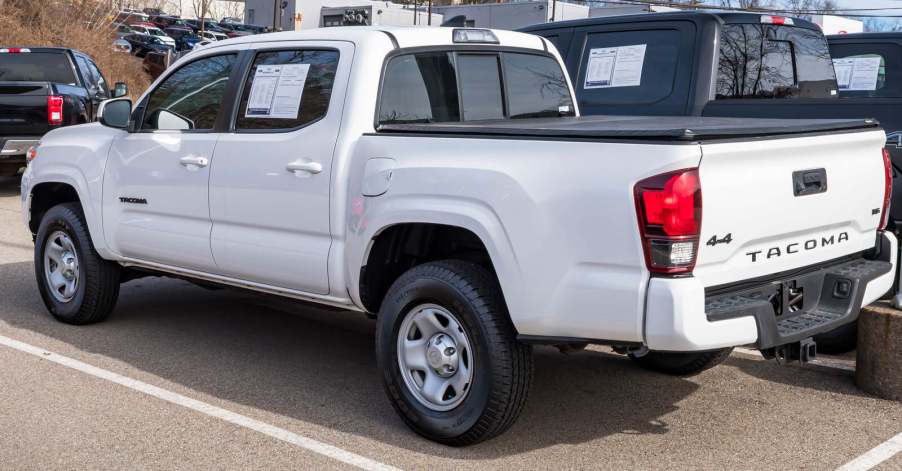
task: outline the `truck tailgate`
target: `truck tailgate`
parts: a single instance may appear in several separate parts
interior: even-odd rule
[[[50,85],[45,82],[0,82],[0,136],[42,135],[50,129],[47,118],[47,97],[50,93]]]
[[[702,223],[697,262],[694,274],[707,288],[809,266],[872,248],[875,244],[875,232],[881,221],[885,181],[882,151],[886,138],[882,131],[862,131],[858,132],[741,142],[702,143],[702,158],[699,170],[702,192]]]

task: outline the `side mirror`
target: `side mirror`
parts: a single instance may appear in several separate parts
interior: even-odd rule
[[[114,89],[112,94],[112,98],[117,98],[122,97],[128,95],[128,85],[124,82],[115,82]]]
[[[132,109],[132,103],[130,98],[115,98],[114,99],[106,100],[100,103],[97,114],[99,122],[103,125],[108,127],[126,130],[128,127]]]

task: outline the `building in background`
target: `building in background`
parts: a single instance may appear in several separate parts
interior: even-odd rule
[[[430,21],[425,8],[414,9],[412,5],[407,5],[385,1],[355,0],[246,0],[244,16],[246,22],[251,24],[285,30],[296,30],[316,28],[320,27],[362,24],[371,25],[428,25]],[[442,16],[434,12],[431,22],[433,26],[441,25]],[[344,18],[346,14],[354,13],[354,18]],[[358,13],[361,18],[357,19]]]
[[[332,7],[321,7],[320,27],[352,26],[383,25],[440,26],[442,22],[442,15],[437,13],[430,14],[422,8],[414,9],[405,5],[385,2],[378,2],[345,0],[348,4],[344,6]]]
[[[590,10],[589,6],[552,0],[519,2],[432,6],[433,12],[441,13],[444,17],[444,22],[449,25],[504,29],[517,29],[525,26],[552,21],[561,21],[588,18]]]
[[[827,15],[812,15],[810,18],[812,22],[820,26],[824,33],[828,35],[833,34],[848,34],[864,32],[864,22],[839,16]]]

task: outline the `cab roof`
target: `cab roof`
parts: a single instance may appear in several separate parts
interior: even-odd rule
[[[454,43],[452,37],[454,29],[469,29],[467,28],[437,27],[369,26],[351,26],[349,27],[333,27],[259,34],[234,38],[218,42],[204,48],[208,50],[213,47],[226,47],[230,45],[276,41],[311,40],[333,40],[348,41],[359,44],[375,41],[389,41],[394,48],[403,48],[427,46],[451,46],[459,43]],[[543,50],[547,50],[546,40],[533,35],[503,30],[490,30],[498,39],[500,44],[486,44],[487,46],[502,47],[513,47]]]

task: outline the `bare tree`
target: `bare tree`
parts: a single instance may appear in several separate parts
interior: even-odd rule
[[[835,0],[785,0],[783,3],[784,8],[798,14],[799,13],[827,13],[834,12],[839,8]]]
[[[762,10],[773,7],[773,2],[770,0],[719,0],[720,6],[728,8],[754,9],[758,10]]]

